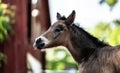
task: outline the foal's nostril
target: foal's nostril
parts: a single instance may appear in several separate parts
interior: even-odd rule
[[[42,39],[40,38],[36,40],[36,44],[43,42],[42,41]]]
[[[39,43],[38,48],[39,49],[43,48],[45,44],[46,43]]]
[[[45,45],[44,41],[40,38],[36,40],[35,43],[35,47],[39,49],[43,48]]]

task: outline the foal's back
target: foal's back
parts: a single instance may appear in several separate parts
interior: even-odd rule
[[[107,46],[106,47],[100,48],[97,49],[90,57],[88,61],[84,61],[83,59],[83,62],[79,63],[79,69],[80,73],[120,73],[120,46],[113,47]]]

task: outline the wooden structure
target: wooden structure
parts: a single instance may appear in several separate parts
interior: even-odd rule
[[[31,41],[28,40],[31,38],[31,31],[32,27],[31,26],[35,24],[31,24],[31,0],[3,0],[3,2],[11,4],[16,5],[16,21],[18,21],[14,24],[13,25],[15,33],[11,38],[10,40],[4,42],[4,44],[0,44],[0,51],[4,52],[6,54],[7,58],[7,64],[4,64],[4,65],[0,71],[0,73],[27,73],[26,60],[26,54],[28,51],[32,53],[31,54],[41,61],[41,62],[43,65],[43,69],[45,69],[45,53],[42,53],[33,51],[33,49]],[[42,28],[41,30],[45,31],[50,25],[49,11],[48,6],[48,0],[39,0],[41,1],[40,3],[40,7],[37,8],[42,12],[39,13],[41,13],[38,17],[39,22],[40,20],[40,25]]]

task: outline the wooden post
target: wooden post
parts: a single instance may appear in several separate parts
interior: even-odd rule
[[[40,19],[41,25],[43,32],[47,30],[50,26],[51,24],[50,19],[49,8],[48,4],[49,6],[48,1],[49,0],[40,0]]]
[[[27,30],[26,32],[27,28],[27,23],[26,14],[27,16],[26,12],[27,8],[26,10],[27,6],[26,8],[27,3],[26,5],[27,1],[25,0],[4,0],[2,1],[10,4],[16,5],[16,22],[17,23],[13,24],[14,30],[14,35],[9,38],[11,39],[7,41],[3,44],[5,45],[0,46],[0,47],[4,47],[2,48],[4,52],[7,57],[7,62],[4,66],[4,72],[2,73],[27,73],[26,64],[26,57],[27,43],[28,45],[27,40]]]

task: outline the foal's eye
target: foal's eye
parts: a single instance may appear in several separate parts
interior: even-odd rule
[[[63,30],[59,29],[61,28],[57,28],[56,27],[55,32],[59,32]]]
[[[59,32],[63,30],[64,29],[63,26],[57,26],[55,30],[55,32]]]
[[[61,25],[59,25],[55,27],[54,32],[54,38],[56,38],[60,35],[61,31],[65,30],[63,29],[65,28]]]

